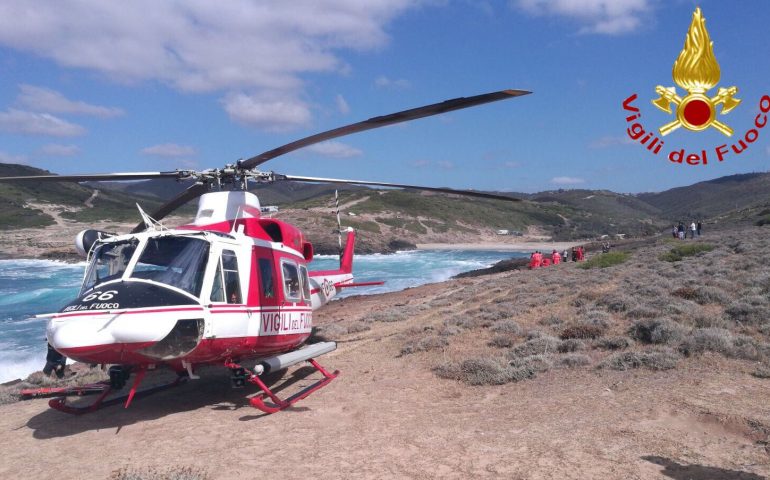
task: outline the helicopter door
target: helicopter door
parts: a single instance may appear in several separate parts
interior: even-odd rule
[[[276,281],[274,273],[274,263],[271,257],[263,257],[256,257],[258,276],[259,274],[259,304],[263,306],[278,306],[278,293],[276,290]]]

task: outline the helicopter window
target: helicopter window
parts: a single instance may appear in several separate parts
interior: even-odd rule
[[[133,239],[128,241],[106,243],[98,246],[94,252],[85,277],[81,291],[83,293],[98,284],[111,280],[120,278],[125,271],[128,264],[135,251],[138,244],[137,240]]]
[[[301,272],[303,296],[305,300],[310,300],[311,296],[310,286],[307,268],[303,265],[304,266],[300,266],[300,272]]]
[[[211,302],[225,302],[224,290],[222,284],[222,275],[221,264],[217,261],[217,268],[211,292],[210,299]]]
[[[226,294],[227,302],[238,304],[242,303],[237,258],[234,252],[230,250],[222,250],[222,268],[224,276],[224,283],[226,290]]]
[[[287,299],[299,300],[300,296],[300,284],[298,270],[295,264],[287,262],[282,262],[282,269],[284,285],[284,294]]]
[[[196,296],[200,295],[204,271],[209,252],[209,242],[200,239],[187,237],[166,236],[149,239],[131,274],[131,278],[148,279],[178,288]]]
[[[269,259],[261,258],[258,260],[263,298],[274,298],[275,294],[274,289],[274,285],[272,263]]]

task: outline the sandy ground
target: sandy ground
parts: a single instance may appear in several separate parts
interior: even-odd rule
[[[336,380],[295,407],[270,416],[249,407],[246,398],[252,389],[232,390],[225,369],[206,371],[202,379],[139,401],[126,410],[116,406],[78,418],[49,409],[45,399],[0,406],[0,478],[27,478],[46,479],[107,478],[120,467],[157,468],[195,466],[215,479],[269,477],[291,479],[318,478],[367,478],[646,479],[760,479],[770,474],[767,438],[770,413],[768,382],[736,371],[735,362],[710,355],[667,372],[584,370],[551,370],[532,380],[499,386],[470,387],[455,381],[440,379],[429,371],[435,360],[426,354],[398,356],[406,329],[420,330],[419,321],[372,323],[370,330],[341,337],[338,350],[321,358],[322,365],[343,372]],[[392,294],[344,299],[319,311],[318,323],[329,325],[395,304],[416,304],[441,294],[452,283],[430,285]],[[276,386],[288,380],[298,380],[287,392],[308,384],[317,374],[307,377],[307,368],[292,368]],[[460,286],[475,286],[485,278],[462,280]]]

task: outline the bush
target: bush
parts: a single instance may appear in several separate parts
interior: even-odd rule
[[[611,337],[597,340],[594,344],[596,348],[607,350],[619,350],[627,348],[631,346],[632,342],[627,337],[619,336],[614,336],[616,337]]]
[[[693,334],[684,340],[680,347],[680,351],[687,356],[698,354],[708,351],[720,353],[727,356],[732,348],[732,335],[728,330],[720,328],[702,328],[694,330]]]
[[[660,255],[658,259],[669,262],[675,262],[680,261],[685,257],[701,254],[712,250],[716,247],[712,245],[704,243],[687,243],[689,244],[680,245],[673,248],[668,252]]]
[[[569,339],[592,339],[597,338],[603,335],[605,329],[599,325],[584,322],[586,323],[580,323],[567,326],[561,331],[560,338],[564,340]]]
[[[530,356],[514,358],[510,360],[509,365],[515,371],[530,371],[534,373],[538,373],[548,371],[552,365],[550,358],[546,355],[532,355]]]
[[[562,342],[553,336],[543,335],[536,338],[531,339],[522,344],[518,345],[509,352],[508,356],[512,359],[519,357],[525,357],[535,355],[545,355],[551,353],[557,352],[560,347]]]
[[[570,353],[560,357],[558,360],[558,365],[569,368],[574,368],[588,365],[592,362],[588,355],[575,353]]]
[[[625,352],[613,354],[605,359],[599,366],[599,368],[607,368],[615,370],[626,370],[644,367],[653,370],[667,370],[675,368],[679,357],[673,350],[666,349],[664,350],[659,350],[636,352]]]
[[[763,304],[752,304],[743,299],[731,303],[725,310],[726,315],[733,321],[746,325],[757,325],[765,323],[770,319],[770,310]]]
[[[605,268],[624,263],[630,256],[627,252],[610,252],[608,253],[603,253],[597,256],[595,256],[584,262],[579,265],[579,268],[585,269],[598,268]]]
[[[369,315],[365,320],[367,322],[398,322],[406,320],[408,317],[407,313],[402,310],[393,308],[380,312],[375,312]]]
[[[729,295],[724,291],[714,287],[708,286],[701,286],[695,290],[695,297],[694,299],[697,303],[702,305],[707,304],[727,304],[729,301]]]
[[[632,309],[637,306],[635,299],[623,293],[612,293],[604,296],[597,301],[597,304],[606,307],[609,312],[624,312]]]
[[[448,345],[447,337],[435,335],[429,335],[415,342],[406,344],[401,350],[401,355],[405,355],[414,353],[440,349]]]
[[[534,376],[536,372],[527,368],[515,368],[496,359],[490,358],[474,358],[463,361],[458,364],[452,363],[447,363],[437,366],[433,370],[436,375],[442,378],[459,380],[470,385],[500,385],[505,383],[523,380]]]
[[[654,318],[659,316],[660,312],[656,310],[642,306],[629,310],[626,314],[627,317],[636,319],[643,318]]]
[[[204,471],[195,467],[186,466],[184,467],[169,467],[164,469],[152,468],[137,469],[132,467],[126,467],[112,472],[109,480],[207,480],[211,477]]]
[[[349,334],[358,333],[366,331],[371,330],[371,326],[358,322],[360,323],[355,323],[349,326],[347,330],[348,335]]]
[[[630,337],[643,343],[665,344],[674,343],[681,341],[685,334],[685,329],[678,324],[667,319],[646,319],[636,321],[632,327],[628,331]]]
[[[513,320],[501,320],[491,325],[491,330],[498,333],[502,333],[512,335],[519,335],[521,332],[521,328],[518,323]]]
[[[499,348],[509,348],[513,346],[514,340],[513,338],[507,335],[496,335],[488,342],[488,346]]]
[[[584,342],[578,339],[570,338],[562,341],[558,348],[559,353],[567,353],[585,350],[586,347]]]

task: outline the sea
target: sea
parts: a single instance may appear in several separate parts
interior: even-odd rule
[[[24,377],[44,367],[46,351],[45,328],[47,320],[34,315],[57,312],[77,295],[86,263],[72,264],[46,260],[0,260],[0,383]],[[386,281],[383,285],[344,289],[339,298],[352,295],[385,293],[429,283],[441,282],[459,273],[490,266],[503,259],[528,256],[528,253],[503,251],[430,250],[417,250],[386,254],[356,255],[354,261],[355,282]],[[338,268],[338,256],[317,256],[310,265],[310,270],[325,270]]]

